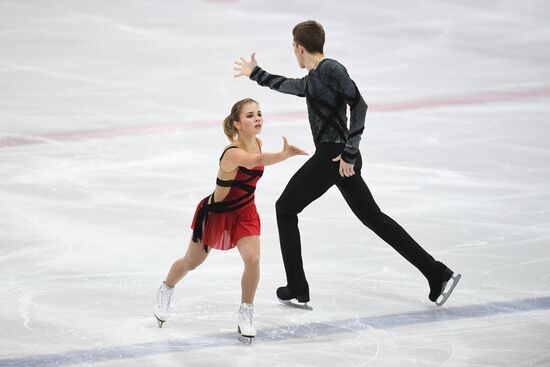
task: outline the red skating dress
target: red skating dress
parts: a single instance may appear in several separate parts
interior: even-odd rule
[[[208,247],[224,250],[232,249],[243,236],[260,235],[260,219],[254,201],[254,193],[257,183],[264,171],[264,166],[259,166],[249,169],[239,166],[236,176],[233,180],[224,181],[217,178],[216,185],[224,187],[230,187],[230,191],[222,201],[214,203],[214,194],[209,195],[198,204],[191,227],[193,231],[193,242],[200,242],[204,245],[204,250],[208,252]],[[226,148],[220,158],[220,162],[227,150],[238,147],[231,146]]]

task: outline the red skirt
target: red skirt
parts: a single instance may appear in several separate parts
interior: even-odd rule
[[[201,243],[215,249],[224,250],[228,250],[233,248],[241,238],[254,235],[260,235],[261,225],[259,216],[254,201],[252,201],[243,207],[236,210],[222,213],[209,212],[207,217],[206,224],[203,230],[202,239]],[[195,229],[198,213],[205,200],[210,197],[202,199],[196,209],[192,223],[191,229]]]

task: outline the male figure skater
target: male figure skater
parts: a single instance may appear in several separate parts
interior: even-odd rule
[[[308,74],[299,80],[270,74],[258,66],[253,53],[250,62],[242,58],[236,62],[235,77],[247,76],[261,85],[283,93],[306,97],[309,120],[316,148],[315,154],[293,175],[276,204],[276,210],[280,244],[288,285],[277,288],[277,296],[282,303],[309,309],[309,288],[303,268],[297,215],[309,204],[324,194],[331,186],[336,185],[349,206],[358,219],[391,246],[413,265],[427,278],[430,288],[429,299],[440,306],[447,300],[460,278],[460,274],[455,273],[442,263],[437,261],[418,244],[398,223],[382,212],[374,200],[360,173],[362,162],[359,145],[364,128],[367,106],[354,82],[349,76],[345,67],[336,60],[325,58],[323,50],[325,35],[323,27],[315,21],[305,21],[296,25],[293,30],[293,47],[299,66],[308,70]],[[347,104],[350,108],[350,127],[347,127]]]

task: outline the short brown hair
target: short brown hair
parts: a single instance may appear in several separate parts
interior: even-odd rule
[[[325,40],[325,33],[322,25],[317,22],[313,20],[309,20],[300,23],[295,26],[292,32],[294,39],[295,43],[303,46],[308,52],[313,53],[323,53],[323,48]]]

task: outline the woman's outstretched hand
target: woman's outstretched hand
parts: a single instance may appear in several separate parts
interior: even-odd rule
[[[242,57],[241,56],[239,60],[235,61],[236,66],[238,67],[234,67],[234,69],[236,73],[233,77],[245,76],[249,77],[251,74],[253,69],[257,66],[257,62],[255,58],[255,53],[252,53],[250,62],[246,60]]]
[[[298,155],[307,155],[309,154],[300,148],[293,145],[289,145],[286,137],[283,136],[283,153],[285,153],[288,158]]]

